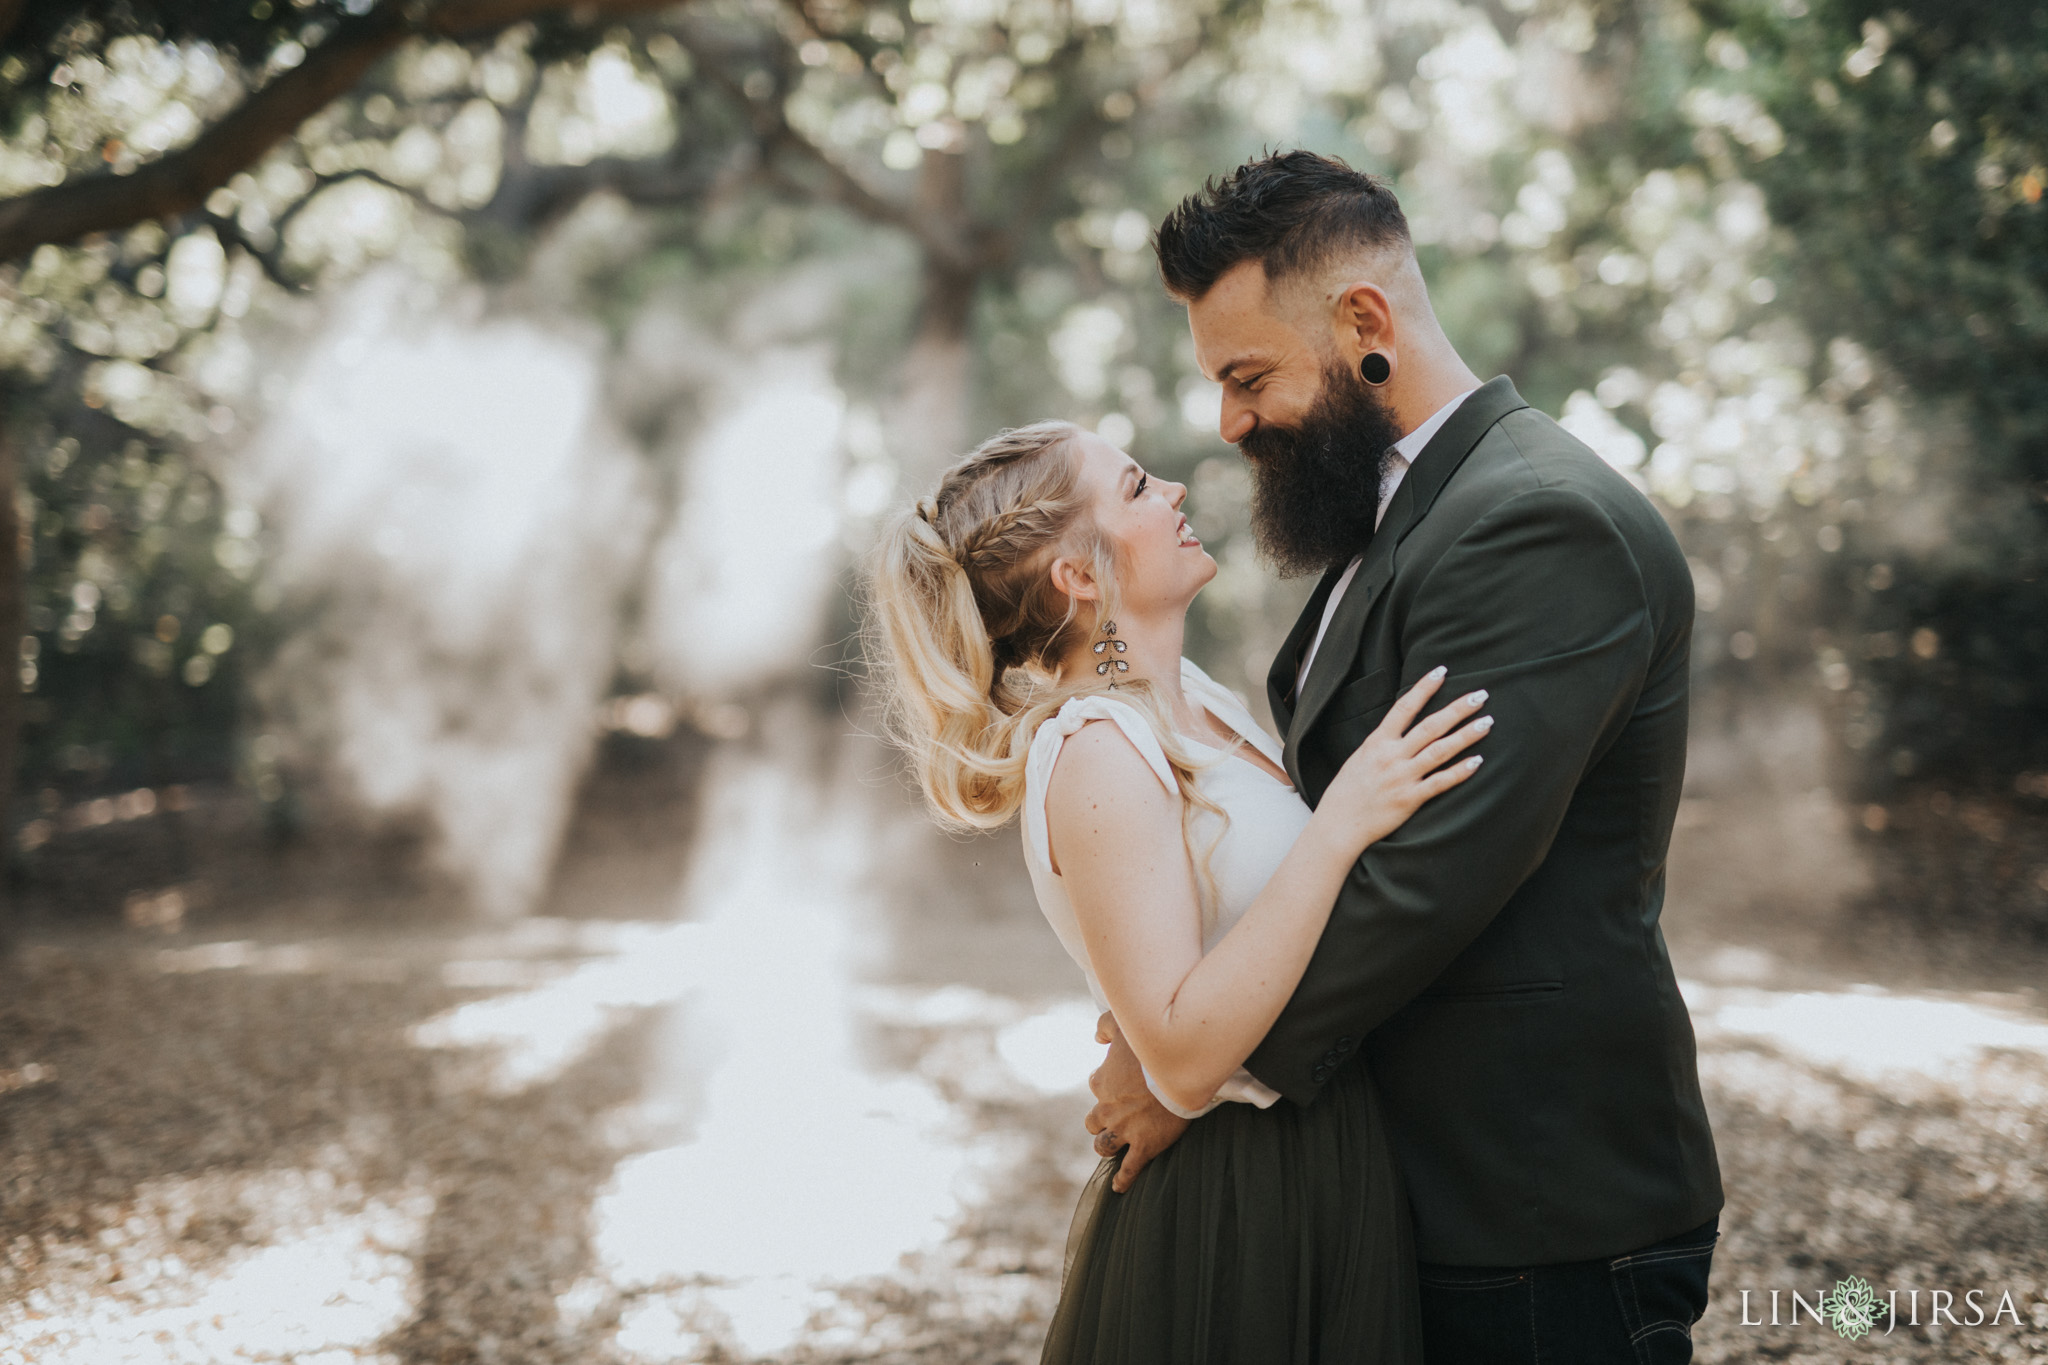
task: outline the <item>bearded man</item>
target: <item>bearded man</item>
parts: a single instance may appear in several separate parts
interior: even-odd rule
[[[1303,979],[1245,1068],[1288,1100],[1307,1107],[1345,1067],[1367,1067],[1382,1094],[1413,1217],[1426,1358],[1441,1365],[1647,1365],[1691,1359],[1690,1327],[1703,1312],[1723,1190],[1697,1078],[1694,1037],[1659,927],[1666,857],[1685,765],[1692,580],[1673,535],[1647,497],[1554,422],[1525,403],[1505,376],[1481,384],[1438,325],[1400,206],[1386,184],[1331,159],[1295,151],[1250,162],[1181,203],[1155,240],[1166,289],[1187,307],[1199,367],[1223,388],[1221,434],[1250,464],[1258,543],[1281,573],[1322,575],[1267,678],[1288,774],[1311,806],[1403,692],[1436,664],[1449,665],[1439,702],[1485,688],[1498,721],[1484,776],[1434,800],[1354,864]],[[1155,1100],[1134,1057],[1105,1015],[1112,1051],[1096,1077],[1090,1132],[1114,1132],[1124,1189],[1186,1126]]]

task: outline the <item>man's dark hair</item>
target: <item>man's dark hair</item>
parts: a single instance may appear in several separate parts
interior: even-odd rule
[[[1223,274],[1243,261],[1258,259],[1270,281],[1319,265],[1343,249],[1378,249],[1410,242],[1408,225],[1396,198],[1385,182],[1334,158],[1299,150],[1271,154],[1243,164],[1220,181],[1212,179],[1168,214],[1157,231],[1154,244],[1167,291],[1190,303],[1202,298]]]

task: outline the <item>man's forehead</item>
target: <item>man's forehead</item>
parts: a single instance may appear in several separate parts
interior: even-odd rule
[[[1251,364],[1268,359],[1288,341],[1288,328],[1273,309],[1266,271],[1258,260],[1246,260],[1226,271],[1202,298],[1190,304],[1188,310],[1197,366],[1206,377],[1217,381]]]

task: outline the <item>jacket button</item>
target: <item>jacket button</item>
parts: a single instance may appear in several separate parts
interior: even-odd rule
[[[1319,1064],[1312,1070],[1312,1079],[1318,1083],[1324,1082],[1330,1073],[1330,1067],[1326,1064]]]
[[[1336,1042],[1339,1049],[1347,1052],[1356,1046],[1358,1041],[1355,1037],[1348,1035],[1340,1037]]]

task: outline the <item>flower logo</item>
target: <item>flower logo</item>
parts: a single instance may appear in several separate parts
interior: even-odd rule
[[[1858,1275],[1836,1281],[1830,1293],[1822,1298],[1819,1305],[1828,1322],[1844,1339],[1859,1340],[1873,1329],[1878,1315],[1878,1298],[1872,1286]]]

